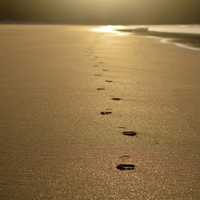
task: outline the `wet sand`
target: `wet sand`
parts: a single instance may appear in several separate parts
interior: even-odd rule
[[[0,200],[25,200],[29,199],[40,200],[64,200],[68,199],[78,200],[99,199],[128,200],[133,199],[142,200],[157,199],[161,200],[172,199],[179,200],[200,199],[200,145],[200,78],[200,56],[199,52],[181,48],[170,44],[162,44],[157,40],[129,35],[120,36],[115,34],[89,31],[88,27],[58,26],[12,26],[0,25],[0,32],[0,139]]]

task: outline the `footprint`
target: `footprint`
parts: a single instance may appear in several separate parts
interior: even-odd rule
[[[138,134],[136,132],[132,131],[123,131],[123,135],[130,136],[136,136]]]
[[[97,88],[98,91],[102,91],[106,89],[105,88]]]
[[[102,115],[109,115],[113,113],[110,111],[105,111],[100,113]]]
[[[160,143],[158,141],[154,141],[154,143],[155,145],[159,145]]]
[[[105,80],[105,82],[110,83],[114,82],[111,80]]]
[[[117,101],[123,100],[120,98],[112,98],[112,100]]]
[[[102,71],[106,72],[110,70],[107,69],[102,69]]]
[[[119,170],[124,171],[128,171],[133,170],[137,167],[135,165],[131,164],[119,164],[119,166],[118,164],[116,168]]]
[[[103,76],[101,75],[103,74],[94,74],[94,76],[99,77]]]

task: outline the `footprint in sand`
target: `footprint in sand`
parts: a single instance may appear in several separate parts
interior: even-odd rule
[[[120,164],[116,166],[117,169],[121,171],[128,171],[133,170],[137,167],[135,165],[131,164]]]
[[[103,76],[101,75],[103,74],[94,74],[94,76],[99,77]]]
[[[102,115],[109,115],[113,113],[110,111],[105,111],[100,113]]]
[[[134,170],[135,169],[135,165],[130,162],[130,158],[132,158],[127,154],[123,155],[120,157],[120,159],[122,163],[116,166],[117,169],[121,171],[127,171]]]
[[[128,136],[136,136],[138,134],[136,132],[132,131],[123,131],[123,133],[122,131],[123,135]]]
[[[123,99],[120,98],[112,98],[113,101],[119,101]]]
[[[102,71],[106,72],[110,70],[107,69],[102,69]]]
[[[98,64],[103,65],[105,63],[101,61],[99,62],[98,63]]]
[[[105,82],[110,83],[114,82],[111,80],[105,80]]]
[[[101,91],[105,90],[105,88],[97,88],[97,91]]]
[[[92,56],[92,58],[94,61],[98,61],[99,57],[97,56]]]

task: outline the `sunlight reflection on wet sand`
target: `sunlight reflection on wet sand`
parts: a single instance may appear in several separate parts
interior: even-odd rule
[[[106,33],[110,33],[115,34],[119,36],[129,35],[131,33],[128,33],[117,31],[119,29],[123,27],[124,26],[116,26],[109,25],[105,26],[100,26],[92,29],[93,32]]]

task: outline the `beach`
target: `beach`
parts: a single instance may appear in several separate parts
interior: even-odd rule
[[[88,26],[34,25],[0,25],[0,123],[0,200],[25,200],[29,199],[40,200],[128,200],[132,199],[141,200],[164,200],[168,199],[179,200],[200,200],[200,145],[200,78],[200,52],[179,47],[172,44],[163,44],[158,40],[131,34],[118,34],[110,32],[98,32],[96,28]],[[130,164],[135,166],[134,170],[122,171],[116,167],[121,164]],[[127,131],[133,131],[137,134],[133,136],[123,135]]]

